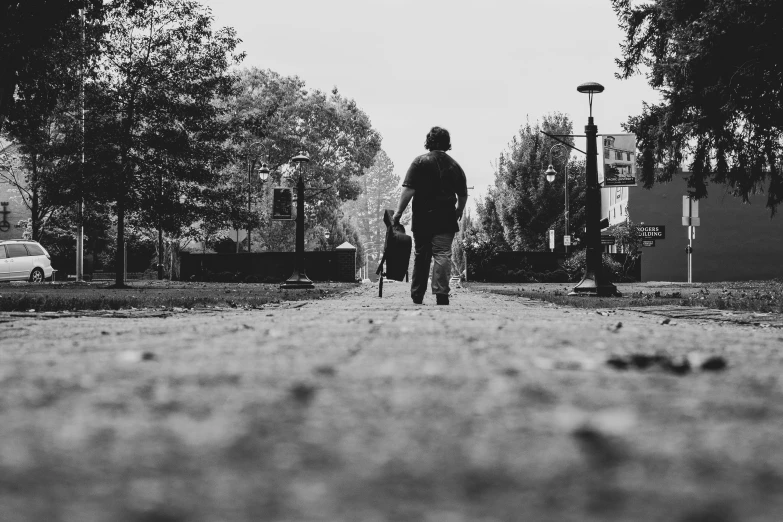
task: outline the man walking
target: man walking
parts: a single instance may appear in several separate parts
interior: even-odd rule
[[[414,242],[414,264],[411,287],[411,296],[414,303],[421,304],[426,293],[431,261],[434,257],[432,280],[432,289],[438,305],[449,305],[449,281],[451,270],[452,243],[459,226],[467,199],[466,176],[459,164],[446,153],[451,147],[448,130],[434,126],[426,136],[425,147],[429,152],[414,159],[403,182],[403,189],[394,219],[396,224],[412,198],[412,229]]]

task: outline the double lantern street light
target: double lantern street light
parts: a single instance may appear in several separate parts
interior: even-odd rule
[[[248,152],[247,157],[248,187],[248,199],[247,201],[248,219],[252,212],[251,204],[252,198],[252,172],[255,161],[251,162],[250,157],[250,152]],[[257,171],[262,185],[267,181],[270,171],[266,162],[262,162]],[[247,235],[247,252],[251,252],[251,226],[248,222]],[[250,148],[262,142],[253,142],[248,146]],[[237,253],[239,250],[239,242],[237,242]]]
[[[311,159],[302,152],[290,160],[298,172],[298,180],[296,186],[296,202],[297,206],[296,215],[295,265],[293,273],[285,282],[280,285],[282,289],[314,289],[314,284],[307,276],[305,270],[304,247],[304,216],[305,212],[304,205],[304,168]],[[251,212],[252,165],[248,153],[248,213]],[[260,166],[257,172],[262,183],[267,181],[270,171],[265,161]],[[248,243],[248,252],[250,252],[250,227],[247,231]],[[251,147],[261,142],[255,142],[250,145]],[[329,235],[327,230],[327,240]]]
[[[557,173],[553,167],[552,158],[552,152],[555,147],[565,147],[565,155],[563,163],[564,185],[565,198],[564,215],[564,235],[570,239],[569,232],[569,203],[568,180],[568,161],[570,156],[570,152],[564,143],[556,143],[549,149],[549,165],[545,173],[547,181],[550,183],[554,182]],[[568,252],[568,244],[564,244],[566,254]]]
[[[615,296],[620,295],[615,285],[609,282],[602,268],[602,252],[600,222],[601,204],[600,187],[598,181],[598,154],[596,142],[597,136],[597,129],[592,114],[592,107],[593,95],[604,91],[604,86],[594,82],[588,82],[578,86],[577,91],[584,94],[588,94],[589,108],[588,123],[585,127],[586,151],[582,151],[559,138],[579,137],[579,135],[559,135],[543,133],[563,145],[587,155],[586,168],[586,217],[587,221],[585,242],[586,250],[586,264],[583,279],[570,291],[569,296]],[[555,172],[551,164],[551,148],[550,150],[550,165],[546,172],[548,181],[553,181]],[[568,216],[568,206],[566,202],[566,216]],[[568,193],[566,188],[566,198]]]
[[[281,288],[286,289],[310,289],[314,288],[314,284],[307,276],[305,270],[304,247],[304,173],[305,167],[311,159],[303,153],[301,153],[290,160],[295,164],[299,174],[296,186],[297,201],[296,220],[295,266],[293,273],[285,282],[281,284]]]

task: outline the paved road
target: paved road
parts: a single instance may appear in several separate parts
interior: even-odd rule
[[[779,430],[783,420],[783,350],[783,330],[658,310],[659,315],[633,310],[589,310],[561,307],[513,297],[455,289],[451,306],[436,306],[430,294],[420,306],[410,302],[407,283],[390,283],[378,299],[376,287],[365,285],[331,299],[270,305],[261,309],[176,312],[167,316],[42,318],[43,314],[0,314],[0,392],[0,471],[12,477],[34,477],[54,466],[60,481],[83,485],[49,507],[48,520],[100,520],[86,515],[117,510],[114,520],[454,520],[768,520],[767,515],[782,508],[783,464]],[[676,375],[664,369],[618,371],[605,362],[614,355],[658,353],[702,359],[717,354],[729,361],[726,371]],[[44,483],[36,489],[14,489],[13,506],[20,513],[37,513],[39,495],[56,495]],[[162,497],[150,470],[179,476],[179,493]],[[86,462],[105,471],[100,477],[78,468]],[[57,505],[75,515],[55,517]]]

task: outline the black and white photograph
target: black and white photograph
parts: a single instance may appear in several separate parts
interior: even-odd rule
[[[780,0],[295,0],[0,0],[0,522],[777,522],[783,519],[783,34]]]

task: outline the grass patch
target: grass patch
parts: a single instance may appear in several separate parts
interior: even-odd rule
[[[151,308],[184,308],[215,307],[250,308],[276,302],[324,299],[357,286],[352,283],[320,283],[312,290],[283,290],[276,284],[248,283],[198,283],[155,281],[133,282],[128,289],[110,289],[107,284],[69,283],[35,284],[25,283],[0,285],[0,311],[37,311],[113,310]]]
[[[521,284],[466,283],[467,287],[474,291],[481,291],[540,300],[563,306],[592,309],[607,308],[674,305],[739,311],[773,313],[783,313],[783,279],[763,281],[719,282],[687,284],[683,283],[622,283],[616,284],[623,297],[590,297],[568,296],[574,284],[545,284],[541,283]]]

